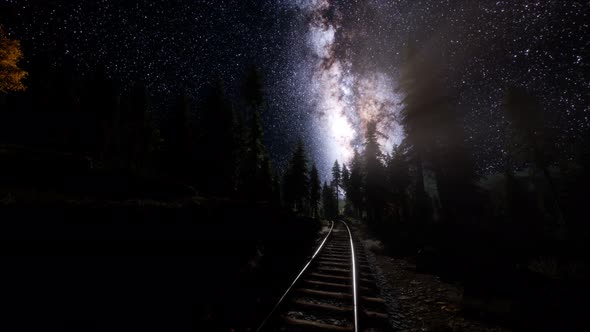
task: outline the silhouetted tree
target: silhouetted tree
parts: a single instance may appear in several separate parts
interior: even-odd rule
[[[563,211],[558,196],[558,192],[548,167],[549,161],[545,136],[542,109],[537,99],[524,90],[516,87],[509,88],[505,98],[505,110],[510,123],[512,138],[516,151],[512,151],[517,154],[521,154],[524,160],[532,164],[531,181],[537,192],[541,207],[543,204],[543,195],[537,183],[536,178],[537,172],[541,171],[548,185],[557,209],[558,219],[559,224],[564,225],[565,221],[563,217]]]
[[[568,242],[573,243],[579,243],[578,247],[583,248],[587,248],[590,241],[590,223],[587,222],[588,217],[587,206],[587,199],[588,183],[590,183],[590,133],[573,146],[574,153],[573,154],[574,158],[561,162],[561,172],[563,179],[562,184],[563,188],[560,192],[560,200],[563,209],[564,217],[567,221],[567,230]],[[590,252],[586,249],[581,249],[580,252]]]
[[[320,202],[321,194],[321,184],[318,173],[317,167],[316,167],[315,162],[312,166],[310,173],[310,202],[311,212],[314,218],[318,218],[318,206]]]
[[[360,155],[356,149],[353,156],[351,161],[350,170],[350,175],[349,184],[347,189],[347,198],[350,202],[355,212],[355,217],[361,217],[361,211],[363,207],[363,179],[362,160]]]
[[[342,184],[341,181],[341,171],[340,166],[337,160],[336,160],[332,168],[332,185],[334,188],[334,193],[335,191],[337,201],[339,201],[340,197],[339,196],[340,188]]]
[[[242,98],[245,106],[246,114],[246,118],[250,120],[250,124],[249,129],[245,136],[246,144],[244,156],[240,168],[240,190],[241,194],[250,199],[261,199],[265,200],[269,199],[272,192],[272,175],[269,156],[266,151],[263,141],[263,128],[260,115],[265,106],[264,85],[262,78],[257,68],[252,67],[247,74],[246,78],[242,86]]]
[[[400,116],[400,121],[404,128],[406,136],[405,140],[412,153],[413,169],[415,176],[414,192],[413,217],[419,225],[425,224],[429,218],[431,208],[424,184],[424,170],[425,164],[432,164],[432,150],[436,144],[435,128],[437,124],[437,113],[441,105],[447,105],[448,99],[440,88],[440,82],[438,78],[439,71],[432,61],[427,61],[420,56],[411,40],[408,45],[406,60],[402,69],[399,84],[400,91],[404,94]]]
[[[341,176],[342,180],[340,181],[342,182],[341,186],[344,192],[343,194],[344,208],[344,213],[348,215],[352,215],[352,208],[348,198],[348,189],[350,185],[350,173],[348,168],[344,162],[342,165]]]
[[[87,155],[92,158],[95,164],[101,164],[107,159],[115,159],[114,164],[122,168],[128,167],[132,158],[138,157],[130,149],[132,130],[129,126],[133,126],[133,131],[144,127],[148,103],[146,91],[135,85],[127,95],[120,97],[113,79],[107,77],[103,68],[98,68],[90,76],[84,85],[81,98],[81,106],[75,117],[65,120],[71,125],[76,126],[78,152]],[[65,86],[72,83],[72,79],[64,76],[62,81]],[[61,102],[72,97],[68,92],[64,91],[65,95]],[[110,156],[104,156],[108,150]]]
[[[209,92],[199,110],[199,122],[197,142],[198,164],[197,163],[198,186],[205,192],[218,195],[223,195],[232,194],[234,187],[234,179],[236,163],[235,158],[235,154],[236,144],[233,133],[234,125],[234,120],[232,108],[230,104],[226,99],[222,83],[218,82]]]
[[[242,186],[241,191],[245,197],[256,199],[269,199],[272,191],[272,175],[270,161],[265,149],[263,142],[263,132],[259,114],[256,110],[252,119],[252,123],[247,140],[247,146],[245,159],[243,160],[240,174]]]
[[[281,207],[282,205],[282,195],[281,184],[279,176],[275,174],[273,177],[272,189],[272,193],[271,204],[275,207]]]
[[[144,170],[151,137],[151,131],[148,120],[149,114],[149,98],[147,88],[142,84],[136,83],[132,89],[128,98],[127,105],[123,118],[124,128],[124,145],[126,148],[123,153],[127,155],[127,168],[140,172]]]
[[[336,217],[338,215],[337,206],[337,202],[333,186],[329,186],[325,181],[322,188],[322,202],[323,212],[324,218],[329,219]]]
[[[387,177],[390,193],[391,200],[394,206],[394,212],[396,221],[408,222],[409,214],[409,201],[406,193],[411,183],[409,170],[408,157],[404,153],[404,149],[405,145],[401,144],[399,146],[395,146],[387,163]]]
[[[233,159],[236,164],[235,169],[234,180],[232,185],[240,196],[245,196],[245,178],[244,174],[246,166],[246,159],[248,158],[249,142],[249,129],[245,121],[244,114],[241,112],[234,112],[234,117],[235,115],[233,138],[235,147],[233,151]]]
[[[284,185],[285,187],[284,195],[287,206],[297,211],[301,211],[305,212],[309,195],[309,184],[308,163],[304,147],[303,142],[299,141],[290,161],[288,169],[285,175]]]
[[[190,168],[197,163],[196,158],[198,154],[190,150],[190,128],[191,100],[187,95],[183,94],[177,97],[177,98],[163,121],[162,129],[163,143],[163,161],[164,165],[162,165],[167,173],[176,177],[193,177],[194,170]]]
[[[437,123],[432,134],[436,140],[436,145],[432,146],[429,158],[432,160],[432,166],[435,176],[437,189],[440,202],[442,219],[447,222],[469,223],[471,219],[476,218],[481,214],[480,196],[476,186],[477,177],[471,151],[467,141],[461,118],[456,109],[446,102],[444,97],[440,97],[440,102],[437,109],[436,118]],[[438,93],[442,96],[447,94],[443,91]],[[439,86],[444,85],[439,82]]]
[[[370,122],[367,127],[365,138],[365,142],[364,157],[366,177],[365,178],[365,192],[366,198],[367,218],[369,223],[374,223],[381,220],[384,204],[385,191],[384,184],[385,177],[384,168],[381,159],[381,153],[379,145],[377,141],[377,131],[375,122]]]
[[[341,186],[344,190],[346,192],[349,185],[350,177],[350,173],[348,167],[343,162],[342,166],[341,177],[341,182],[342,182]]]
[[[265,92],[263,79],[261,74],[259,70],[256,66],[251,66],[248,71],[245,79],[243,82],[241,92],[243,101],[244,101],[246,113],[246,119],[249,119],[257,110],[259,113],[265,104]]]
[[[258,193],[258,198],[266,200],[270,200],[273,192],[273,181],[271,161],[269,156],[265,155],[262,161],[261,166],[259,170],[258,177],[260,181]]]
[[[34,74],[28,77],[27,81],[31,89],[26,93],[33,103],[26,117],[35,117],[34,121],[29,120],[27,126],[33,131],[26,134],[34,141],[44,141],[57,148],[98,159],[108,143],[103,139],[111,136],[106,131],[113,130],[112,125],[109,129],[106,120],[110,118],[116,119],[120,110],[119,94],[112,80],[104,80],[98,85],[94,84],[95,75],[89,75],[90,79],[83,80],[75,73],[75,66],[71,58],[64,58],[63,63],[58,67],[53,68],[49,65],[42,70],[38,67],[32,68]],[[90,113],[96,114],[96,118],[92,122],[87,118]],[[92,143],[90,134],[96,134]],[[93,93],[93,101],[88,99]],[[39,126],[35,128],[35,120]]]

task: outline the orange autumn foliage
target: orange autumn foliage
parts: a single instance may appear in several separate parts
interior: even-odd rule
[[[27,76],[27,72],[18,67],[18,63],[23,56],[19,40],[10,40],[0,25],[0,93],[5,93],[11,91],[22,91],[26,89],[25,85],[22,83],[23,79]]]

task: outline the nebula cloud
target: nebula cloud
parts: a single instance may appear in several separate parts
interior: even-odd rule
[[[399,127],[396,123],[396,115],[399,98],[395,93],[395,85],[390,73],[379,71],[376,66],[372,69],[356,68],[354,64],[364,62],[354,58],[356,54],[364,54],[353,49],[342,51],[342,45],[355,45],[354,41],[348,40],[359,36],[352,31],[344,31],[343,20],[352,18],[344,17],[337,7],[326,0],[310,0],[306,1],[296,1],[291,4],[302,11],[306,17],[307,27],[307,46],[311,55],[311,92],[319,125],[323,132],[325,144],[326,158],[347,163],[353,155],[355,149],[362,150],[362,144],[367,124],[371,121],[377,122],[380,144],[383,152],[390,152],[394,145],[399,144],[401,135]],[[367,45],[363,42],[358,44]]]

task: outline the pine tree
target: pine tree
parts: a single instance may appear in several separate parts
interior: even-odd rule
[[[271,204],[275,207],[281,207],[282,205],[282,197],[281,182],[279,176],[275,174],[273,177],[272,181],[272,189]]]
[[[312,216],[316,218],[318,217],[318,206],[320,202],[321,194],[321,184],[318,173],[317,167],[314,163],[310,172],[310,204]]]
[[[364,159],[366,172],[365,185],[366,204],[367,212],[367,218],[369,223],[374,223],[380,220],[383,212],[385,191],[383,186],[384,174],[384,168],[381,159],[381,153],[377,138],[376,122],[370,122],[367,127],[365,138],[365,142]]]
[[[346,195],[349,185],[350,177],[350,173],[348,167],[343,162],[342,166],[341,177],[341,182],[342,182],[341,186],[344,190]]]
[[[426,244],[429,224],[440,216],[445,223],[467,222],[479,213],[479,200],[475,185],[475,174],[463,128],[461,118],[452,104],[448,88],[441,73],[444,66],[439,63],[436,52],[417,52],[410,42],[407,58],[399,82],[400,91],[404,96],[400,113],[402,125],[406,135],[405,142],[408,152],[404,153],[410,162],[409,171],[413,178],[410,195],[412,200],[411,216],[416,225],[417,246]],[[426,193],[425,174],[427,170],[433,172],[434,176],[428,188],[430,196]]]
[[[408,199],[406,192],[410,184],[409,163],[407,159],[407,151],[403,151],[408,147],[403,143],[398,146],[394,147],[387,164],[387,180],[390,191],[390,196],[395,208],[395,216],[397,221],[407,222],[409,214]]]
[[[272,199],[273,189],[273,184],[272,167],[270,158],[267,154],[263,158],[260,169],[259,170],[257,176],[260,179],[259,188],[257,191],[257,197],[263,200],[267,201]]]
[[[285,175],[285,179],[284,183],[285,187],[285,200],[288,207],[300,212],[306,212],[309,195],[309,184],[308,163],[304,147],[303,142],[299,141],[291,159],[288,169]]]
[[[240,174],[242,187],[240,191],[245,197],[255,199],[261,199],[266,200],[270,198],[272,188],[272,174],[270,160],[263,143],[263,132],[259,114],[256,110],[252,119],[252,123],[247,140],[247,145],[244,159],[242,163]]]
[[[148,128],[148,115],[150,102],[147,89],[143,84],[137,83],[132,90],[129,101],[129,107],[127,113],[127,124],[126,128],[127,134],[126,138],[127,142],[129,160],[128,167],[137,172],[142,172],[145,166],[148,148],[148,144],[150,136],[150,131]]]
[[[340,166],[337,160],[336,160],[332,168],[332,186],[334,187],[334,191],[336,195],[337,201],[339,201],[339,192],[342,185],[341,180],[341,171]]]
[[[400,112],[401,122],[406,135],[405,140],[412,151],[413,169],[415,174],[413,215],[416,222],[421,225],[425,224],[429,218],[431,208],[424,184],[424,170],[425,164],[432,164],[432,149],[436,144],[435,128],[437,124],[437,115],[440,105],[447,103],[447,98],[440,89],[439,80],[436,76],[437,70],[433,64],[420,58],[414,44],[409,42],[406,61],[403,67],[399,85],[401,91],[405,96],[402,102],[403,106]]]
[[[338,213],[337,208],[337,204],[335,194],[333,188],[333,186],[329,186],[325,181],[322,188],[322,200],[323,212],[324,218],[329,219],[336,217]]]
[[[433,106],[434,110],[431,116],[435,125],[431,127],[432,131],[431,135],[434,141],[426,157],[431,161],[429,165],[435,173],[436,186],[440,203],[442,220],[446,222],[468,222],[480,213],[480,206],[479,197],[476,185],[477,179],[475,168],[466,136],[461,117],[456,107],[451,104],[451,99],[441,77],[433,76],[430,80],[428,93],[433,97]]]
[[[249,130],[248,126],[247,126],[242,112],[235,112],[234,128],[233,137],[235,148],[233,152],[235,164],[235,169],[233,185],[234,190],[239,194],[243,194],[244,192],[245,177],[244,173],[246,166],[246,162],[248,154]]]
[[[246,119],[249,119],[257,110],[259,113],[264,106],[265,102],[265,94],[264,83],[263,78],[258,68],[251,66],[247,72],[245,80],[243,81],[241,93],[245,105],[246,115]]]
[[[363,181],[362,160],[360,155],[356,149],[355,151],[352,160],[351,159],[349,185],[347,189],[347,197],[350,201],[355,212],[355,217],[361,217],[361,213],[363,206]]]
[[[537,99],[522,88],[510,87],[505,98],[505,111],[510,122],[513,143],[524,157],[523,160],[532,164],[531,182],[538,192],[539,205],[543,206],[543,196],[536,183],[535,179],[539,171],[541,172],[550,189],[551,194],[557,210],[557,217],[559,225],[563,226],[565,223],[563,211],[559,199],[559,193],[549,170],[549,161],[547,149],[543,119],[542,109]]]
[[[352,215],[352,207],[350,203],[348,191],[350,186],[350,173],[348,167],[343,162],[342,167],[341,175],[342,181],[341,179],[342,184],[341,186],[343,190],[344,209],[344,213],[348,215]]]
[[[199,124],[197,142],[197,166],[198,184],[200,188],[207,193],[218,195],[228,195],[232,193],[234,188],[234,179],[236,162],[234,153],[236,148],[235,135],[233,134],[234,126],[234,115],[233,110],[229,102],[227,101],[222,83],[218,82],[209,92],[203,104],[199,110]]]
[[[139,138],[145,128],[149,103],[149,99],[146,90],[140,84],[135,84],[132,89],[121,97],[115,86],[115,82],[106,75],[103,68],[99,68],[89,76],[83,85],[80,100],[80,108],[76,115],[78,124],[75,143],[79,153],[82,153],[93,160],[94,165],[104,165],[107,150],[118,156],[119,162],[117,166],[128,169],[135,169],[142,163],[137,159],[142,149]],[[74,82],[64,76],[60,77],[60,83],[65,86]],[[73,96],[56,96],[55,102],[64,104],[67,98]],[[112,138],[116,142],[109,142]],[[137,165],[134,161],[138,161]]]
[[[187,95],[183,94],[178,96],[166,117],[162,128],[163,142],[164,168],[167,173],[173,176],[187,177],[191,175],[191,166],[197,161],[189,161],[190,157],[189,122],[191,107],[191,100]]]
[[[250,120],[250,124],[249,129],[246,135],[246,146],[240,169],[240,191],[243,196],[249,199],[258,199],[265,200],[270,199],[272,191],[272,174],[269,156],[264,145],[264,136],[261,115],[265,105],[264,84],[258,69],[253,66],[248,73],[242,87],[242,98],[246,114],[246,118]]]

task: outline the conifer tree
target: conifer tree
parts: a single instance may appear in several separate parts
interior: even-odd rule
[[[341,182],[342,182],[341,186],[344,190],[346,195],[349,185],[350,177],[350,173],[348,167],[343,162],[342,166],[341,177]]]
[[[540,171],[549,187],[557,212],[558,223],[562,226],[565,224],[564,216],[559,197],[559,193],[549,170],[549,160],[547,150],[546,136],[543,120],[543,115],[541,106],[539,100],[523,89],[515,87],[510,87],[505,98],[505,111],[510,122],[510,126],[513,144],[517,149],[523,160],[532,163],[531,182],[538,192],[539,205],[543,206],[543,196],[535,179],[539,171]],[[510,159],[515,156],[509,156]]]
[[[272,191],[272,174],[269,156],[264,145],[264,136],[261,115],[265,105],[264,84],[261,76],[257,68],[252,67],[248,73],[242,87],[242,96],[246,113],[246,117],[250,122],[249,129],[246,135],[246,145],[243,158],[240,169],[240,191],[243,196],[249,199],[258,199],[265,200],[270,199]]]
[[[126,127],[127,134],[125,138],[127,140],[128,156],[129,156],[128,167],[133,170],[139,172],[143,171],[145,165],[147,154],[149,139],[151,134],[148,128],[148,115],[150,102],[147,89],[143,84],[137,83],[133,88],[130,96],[127,114]]]
[[[361,211],[363,207],[363,196],[362,191],[363,181],[362,160],[360,155],[356,149],[355,151],[352,160],[351,159],[349,185],[347,189],[347,197],[351,203],[353,208],[355,211],[355,217],[361,217]]]
[[[186,177],[192,172],[191,167],[197,161],[191,160],[189,161],[191,154],[189,150],[190,143],[189,138],[189,120],[191,104],[190,98],[187,95],[183,94],[178,96],[171,108],[165,119],[162,127],[163,143],[164,146],[163,151],[164,157],[163,166],[167,173],[172,175]]]
[[[337,160],[336,160],[332,168],[332,184],[334,188],[334,193],[335,191],[337,201],[339,201],[340,196],[339,193],[341,185],[342,185],[341,180],[341,171],[340,166]]]
[[[318,217],[318,206],[320,202],[321,194],[321,185],[316,164],[315,166],[315,162],[312,166],[310,173],[310,205],[312,216],[316,218]]]
[[[281,207],[282,205],[282,197],[281,182],[279,176],[275,174],[273,177],[272,182],[272,189],[271,204],[275,207]]]
[[[247,140],[247,145],[245,154],[240,173],[242,187],[240,192],[248,198],[261,199],[265,200],[270,198],[272,188],[272,174],[270,160],[263,143],[263,131],[259,113],[256,110],[252,118],[252,123]]]
[[[337,205],[335,194],[333,188],[333,186],[329,186],[325,181],[322,188],[322,202],[323,212],[324,218],[328,219],[336,217],[338,214],[337,209]]]
[[[425,61],[420,57],[414,44],[409,42],[405,63],[403,67],[399,85],[401,91],[405,96],[402,102],[403,106],[400,112],[401,123],[404,128],[407,143],[412,152],[413,169],[415,173],[414,196],[415,200],[412,214],[418,224],[422,225],[426,223],[430,214],[430,205],[424,184],[424,165],[431,161],[431,149],[437,144],[434,136],[438,108],[442,103],[446,103],[446,96],[440,94],[440,90],[437,85],[438,81],[434,76],[437,72],[429,62]]]
[[[241,92],[243,101],[244,101],[246,113],[245,115],[247,120],[252,117],[254,112],[261,112],[261,110],[265,104],[265,95],[264,82],[261,74],[259,70],[256,66],[251,66],[248,71],[245,79],[243,82]]]
[[[227,195],[232,193],[235,173],[235,154],[236,144],[233,133],[234,127],[234,116],[232,108],[229,102],[227,101],[222,83],[218,82],[210,91],[199,111],[199,124],[197,142],[197,158],[198,162],[196,166],[197,170],[199,187],[206,192],[217,195]]]
[[[423,228],[430,221],[441,216],[445,222],[466,222],[479,212],[479,201],[475,185],[476,178],[474,169],[466,142],[461,119],[450,98],[448,87],[441,72],[444,66],[440,64],[440,59],[435,52],[418,52],[410,42],[407,59],[402,69],[400,81],[400,89],[404,96],[400,115],[406,136],[405,140],[410,152],[407,154],[412,162],[411,170],[414,175],[412,216],[418,225],[418,229]],[[427,195],[425,184],[425,169],[433,172],[433,185],[428,187],[433,200]],[[440,207],[442,213],[432,213],[433,209]]]
[[[367,218],[369,223],[375,223],[381,219],[384,203],[385,189],[383,185],[385,176],[384,169],[381,159],[381,153],[379,145],[377,141],[377,130],[375,122],[370,122],[367,127],[365,138],[365,142],[364,159],[366,176],[365,179],[365,192],[366,198]]]
[[[285,187],[285,200],[288,206],[296,211],[302,212],[306,212],[309,195],[309,180],[308,161],[305,152],[304,146],[302,141],[299,141],[290,161],[288,169],[285,175],[284,185]]]
[[[341,175],[342,181],[341,179],[342,184],[341,186],[343,190],[343,197],[345,214],[353,215],[352,214],[352,207],[350,203],[348,191],[350,186],[350,173],[348,167],[343,162],[342,167]]]
[[[408,203],[407,190],[411,183],[410,181],[409,166],[406,153],[407,153],[407,146],[403,143],[398,146],[394,147],[390,157],[387,163],[387,180],[390,191],[390,196],[395,208],[394,214],[397,221],[407,222],[409,214],[410,213]]]

